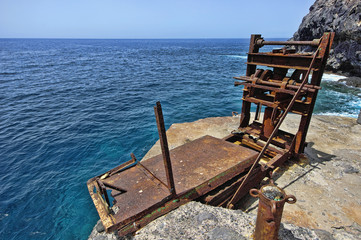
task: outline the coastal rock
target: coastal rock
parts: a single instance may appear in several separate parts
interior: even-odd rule
[[[298,201],[294,204],[286,204],[283,215],[280,239],[360,239],[361,229],[361,151],[360,147],[361,137],[361,127],[354,118],[335,116],[320,116],[316,115],[312,118],[307,139],[308,144],[305,150],[305,156],[299,160],[291,160],[275,171],[274,178],[277,185],[285,189],[286,193],[295,195]],[[137,232],[135,239],[214,239],[218,237],[233,239],[249,238],[254,230],[254,222],[257,210],[258,200],[249,196],[242,200],[241,210],[232,210],[207,206],[192,202],[179,208],[156,220]],[[190,123],[173,124],[167,131],[169,146],[173,148],[208,134],[220,138],[225,137],[232,130],[237,128],[239,123],[239,117],[219,117],[203,119]],[[294,133],[299,123],[299,116],[290,113],[280,128]],[[94,228],[90,240],[100,235],[105,239],[117,239],[114,234],[99,233]],[[158,142],[145,157],[150,157],[161,153]],[[129,236],[122,239],[133,239]]]
[[[197,202],[191,202],[182,206],[168,214],[155,220],[144,228],[137,232],[134,238],[138,240],[175,239],[197,239],[201,240],[205,239],[214,240],[218,239],[227,240],[241,240],[252,239],[253,233],[255,227],[256,215],[245,213],[239,210],[233,210],[205,205]],[[280,239],[290,240],[303,239],[321,239],[315,231],[290,224],[281,224],[279,235]],[[217,221],[211,220],[206,220],[200,223],[195,224],[195,218],[201,214],[208,214],[208,213],[212,214]]]
[[[98,221],[95,227],[95,229],[96,229],[98,233],[101,233],[105,231],[105,229],[101,221]]]
[[[219,239],[226,240],[241,240],[252,239],[253,234],[255,227],[256,215],[243,212],[239,210],[233,210],[205,205],[198,202],[190,202],[167,214],[155,220],[137,232],[135,236],[129,236],[122,238],[117,237],[113,234],[92,236],[88,239],[96,240],[107,239],[131,240],[129,239],[140,240],[179,239],[189,239],[202,240],[206,239],[213,240]],[[337,231],[333,234],[324,230],[310,229],[293,225],[294,224],[281,223],[279,234],[280,240],[323,240],[348,239],[350,240],[357,239],[354,235]],[[200,222],[197,221],[201,215],[206,216],[212,216],[211,218],[207,218]]]
[[[339,82],[343,82],[348,86],[361,88],[361,78],[359,77],[350,77],[346,78],[343,78],[337,81]]]
[[[331,70],[335,72],[342,72],[357,76],[361,76],[361,1],[357,0],[316,0],[314,4],[309,8],[310,12],[303,18],[302,22],[292,38],[295,40],[310,40],[320,38],[324,32],[335,32],[335,37],[330,56],[327,63],[326,70]]]

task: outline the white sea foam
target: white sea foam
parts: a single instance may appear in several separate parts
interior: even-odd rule
[[[247,56],[237,55],[226,55],[224,56],[235,58],[247,59]]]
[[[338,81],[338,80],[346,78],[345,76],[338,75],[334,74],[324,73],[322,79],[322,81]]]
[[[10,215],[6,213],[4,214],[0,214],[0,220],[1,220],[9,216]]]
[[[339,116],[346,117],[357,118],[358,116],[358,114],[345,113],[343,112],[344,113],[334,112],[328,112],[324,113],[318,113],[315,115],[319,115],[334,116]]]
[[[333,115],[344,116],[348,117],[357,118],[361,107],[361,98],[353,93],[349,92],[338,92],[337,90],[333,90],[329,89],[322,93],[318,97],[318,102],[315,104],[321,104],[325,106],[325,109],[329,110],[325,111],[316,112],[316,114],[325,115]],[[332,99],[332,103],[330,103],[330,99]]]

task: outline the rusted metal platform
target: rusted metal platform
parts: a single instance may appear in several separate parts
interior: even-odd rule
[[[258,154],[257,152],[251,149],[240,146],[210,136],[206,136],[185,144],[170,151],[171,163],[172,164],[176,195],[173,199],[182,198],[183,201],[167,209],[168,212],[172,208],[203,195],[219,186],[228,180],[251,166]],[[105,228],[109,231],[132,222],[138,216],[145,215],[161,207],[163,203],[167,201],[171,195],[167,186],[163,183],[167,182],[166,172],[164,168],[162,154],[154,157],[135,164],[135,165],[115,174],[108,172],[98,177],[89,180],[88,185],[89,191],[94,201],[103,204],[100,196],[94,190],[100,182],[106,186],[113,188],[111,194],[115,200],[115,204],[113,208],[117,209],[116,213],[109,215],[106,209],[97,207]]]
[[[169,151],[160,102],[154,108],[156,117],[162,154],[140,162],[133,155],[131,160],[103,174],[89,180],[87,184],[90,194],[104,226],[107,232],[116,230],[120,236],[133,233],[154,219],[193,199],[211,205],[235,208],[238,201],[267,176],[271,178],[273,170],[291,158],[296,158],[303,153],[307,133],[321,80],[335,33],[325,33],[322,38],[312,41],[266,41],[259,35],[251,35],[247,64],[246,76],[235,77],[235,86],[243,85],[242,108],[240,126],[223,139],[206,136]],[[295,135],[279,129],[288,112],[300,115],[300,122]],[[258,52],[265,45],[307,45],[315,48],[313,52],[297,53],[292,49],[285,47],[268,52]],[[254,121],[250,119],[251,104],[255,104],[257,108]],[[263,112],[263,120],[261,121],[261,112]]]

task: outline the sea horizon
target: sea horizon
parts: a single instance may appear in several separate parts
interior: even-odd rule
[[[244,38],[238,37],[233,37],[229,38],[225,37],[209,37],[189,38],[181,38],[183,37],[175,38],[87,38],[61,37],[57,38],[49,37],[0,37],[0,39],[5,39],[3,40],[10,39],[25,39],[32,40],[30,39],[39,40],[208,40],[206,39],[213,40],[224,40],[231,39],[229,40],[246,39],[250,39],[250,37],[242,37]],[[288,39],[291,37],[269,37],[265,36],[266,38],[271,39]]]

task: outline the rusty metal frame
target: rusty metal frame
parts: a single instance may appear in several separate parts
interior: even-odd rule
[[[297,157],[303,152],[306,136],[317,94],[321,88],[320,83],[328,55],[335,33],[325,33],[320,40],[290,42],[266,41],[259,35],[251,35],[246,75],[234,78],[245,82],[235,82],[235,86],[243,85],[243,101],[239,128],[221,140],[206,136],[169,151],[162,109],[159,101],[154,108],[162,153],[163,154],[140,162],[131,153],[131,160],[103,174],[93,178],[87,182],[89,193],[107,232],[117,230],[120,236],[133,233],[156,218],[168,212],[189,201],[196,200],[212,205],[234,208],[237,202],[276,168],[292,157]],[[185,183],[178,182],[182,173],[184,166],[180,165],[177,158],[197,157],[198,153],[203,158],[199,161],[207,162],[210,156],[217,160],[219,164],[227,166],[223,171],[211,174],[213,167],[204,170],[209,174],[201,182],[198,178],[195,186],[189,186]],[[258,52],[265,45],[308,45],[318,47],[313,54],[307,53],[301,54],[289,49],[275,50],[270,53]],[[295,113],[301,115],[300,125],[296,135],[278,129],[288,112]],[[133,205],[139,200],[133,191],[143,192],[138,183],[137,179],[144,181],[147,188],[147,201],[144,206],[138,207]],[[121,211],[113,207],[106,190],[111,190],[117,207],[122,206],[128,207],[121,216],[114,211]],[[217,146],[227,152],[228,160],[216,154],[203,155],[211,149]],[[250,123],[251,102],[257,105],[255,120]],[[257,65],[267,66],[274,70],[257,70]],[[267,107],[262,122],[259,122],[263,106]],[[291,77],[286,77],[287,69],[296,69]],[[118,205],[123,198],[129,200],[129,204]],[[193,169],[189,169],[189,174],[194,174]],[[308,77],[312,70],[312,79]],[[128,188],[122,186],[122,180],[125,184]]]
[[[256,164],[258,164],[261,158],[267,149],[271,141],[276,135],[280,126],[293,106],[294,103],[299,96],[303,88],[307,81],[312,68],[314,65],[319,49],[317,49],[314,54],[314,55],[307,72],[301,84],[298,89],[293,96],[286,109],[281,115],[280,119],[277,122],[277,124],[269,137],[266,143],[263,147],[257,158],[250,169],[242,183],[232,197],[227,206],[231,208],[233,208],[234,204],[236,203],[235,199],[237,199],[237,197],[242,188],[247,182],[248,179],[250,174],[254,168]],[[277,108],[272,109],[277,111]],[[275,111],[274,110],[272,114],[273,116]]]
[[[259,120],[259,105],[261,104],[272,110],[272,114],[265,111],[263,124],[261,124],[262,131],[256,137],[267,141],[263,145],[256,160],[227,204],[227,207],[233,208],[243,193],[247,191],[245,187],[253,170],[258,164],[263,155],[269,150],[269,146],[276,138],[281,124],[289,112],[291,112],[301,115],[301,119],[298,131],[292,139],[288,139],[283,156],[278,154],[270,161],[261,167],[261,171],[269,171],[282,162],[287,158],[296,157],[303,152],[308,128],[312,114],[318,90],[321,89],[320,84],[326,62],[332,43],[334,37],[334,33],[325,33],[321,39],[307,42],[284,42],[264,41],[260,35],[251,35],[250,51],[248,55],[246,76],[236,77],[234,79],[246,81],[244,82],[235,82],[235,86],[244,85],[243,104],[239,131],[252,131],[253,124],[249,125],[250,117],[250,104],[254,102],[257,106],[257,110],[255,121]],[[309,45],[317,47],[313,54],[307,53],[306,54],[283,51],[274,51],[270,53],[259,53],[260,46],[269,45],[279,45]],[[286,71],[279,71],[284,73],[283,77],[277,75],[275,79],[269,78],[262,79],[260,74],[263,70],[256,70],[257,65],[272,67],[275,72],[279,69],[294,69],[299,72],[292,76],[303,76],[302,82],[298,83],[286,77]],[[236,138],[232,135],[225,140],[232,141],[243,141],[243,136]],[[312,70],[312,77],[309,84],[309,76]],[[252,145],[245,143],[249,146],[255,148]],[[281,131],[281,135],[286,134]],[[271,93],[271,97],[267,92]],[[282,109],[282,113],[278,112]]]

